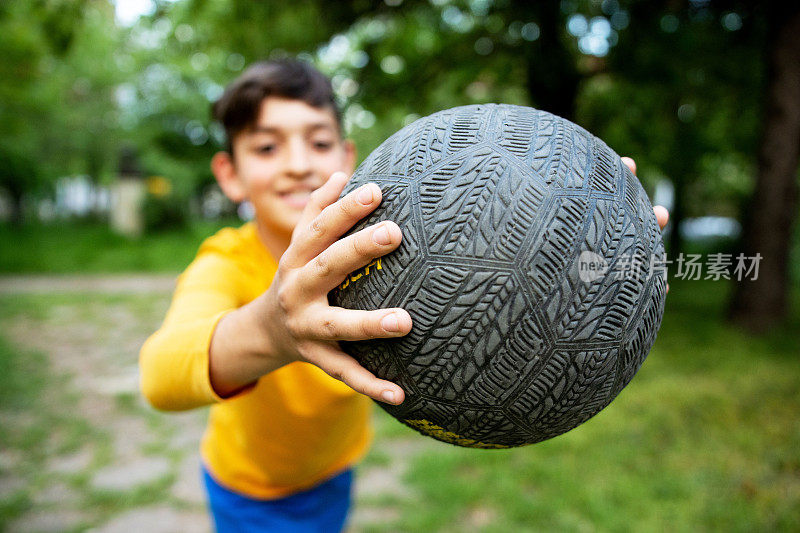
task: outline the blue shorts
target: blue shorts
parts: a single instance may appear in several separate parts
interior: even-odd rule
[[[353,479],[353,470],[347,470],[311,489],[276,500],[259,500],[239,494],[219,485],[203,466],[203,476],[207,492],[209,507],[218,533],[281,532],[303,533],[340,532],[344,527],[351,501],[351,491]]]

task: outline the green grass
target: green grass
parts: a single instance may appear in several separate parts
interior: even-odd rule
[[[0,419],[2,426],[0,433],[0,451],[14,454],[21,459],[0,468],[0,478],[24,480],[24,484],[18,489],[0,499],[0,531],[15,518],[32,509],[34,494],[52,482],[41,469],[52,453],[60,454],[69,453],[90,439],[96,437],[96,432],[81,418],[70,414],[69,410],[77,405],[77,396],[65,388],[65,377],[52,375],[45,354],[12,344],[0,334]],[[0,301],[0,320],[8,319],[29,306],[22,303],[19,299],[3,297]]]
[[[22,486],[0,497],[0,532],[17,518],[50,508],[58,508],[59,503],[36,504],[36,494],[55,483],[65,484],[76,496],[75,502],[62,505],[86,512],[87,522],[76,529],[83,530],[108,520],[111,516],[130,509],[156,503],[173,504],[177,510],[187,505],[171,495],[171,487],[183,454],[165,444],[177,430],[169,418],[144,407],[136,394],[120,393],[110,398],[113,403],[111,416],[142,417],[153,436],[153,442],[142,446],[141,453],[163,456],[173,465],[168,473],[153,481],[124,491],[106,491],[93,488],[91,484],[92,474],[116,460],[112,434],[80,411],[81,391],[76,389],[67,375],[58,375],[49,367],[47,354],[9,343],[10,332],[0,329],[0,420],[3,426],[0,432],[0,453],[15,458],[0,464],[0,479],[22,480]],[[163,312],[165,296],[146,295],[65,294],[0,295],[0,323],[4,326],[20,320],[32,327],[56,327],[76,325],[79,334],[84,324],[91,324],[97,331],[92,342],[112,350],[115,340],[125,333],[113,330],[114,320],[109,318],[109,312],[125,310],[137,321],[148,323]],[[47,467],[51,460],[85,450],[92,455],[88,466],[78,471],[52,472]],[[64,342],[75,341],[67,337]]]
[[[395,509],[399,518],[366,526],[365,531],[800,531],[800,312],[800,296],[796,289],[791,302],[795,312],[787,326],[762,337],[753,337],[721,321],[730,286],[720,282],[672,281],[663,323],[656,344],[637,376],[610,406],[584,425],[550,441],[518,449],[492,451],[461,449],[420,436],[377,409],[376,442],[363,467],[390,468],[396,464],[391,442],[420,443],[422,447],[409,457],[404,480],[411,492],[410,497],[381,493],[360,501],[365,507]],[[0,436],[0,449],[19,449],[26,455],[19,469],[32,484],[0,502],[0,524],[31,509],[31,495],[49,481],[36,473],[48,453],[43,446],[54,429],[67,435],[62,446],[78,448],[82,438],[103,442],[99,430],[52,411],[53,402],[75,405],[61,390],[62,381],[49,374],[44,355],[19,348],[0,339],[0,409],[21,416],[26,423],[5,424]],[[112,305],[124,306],[139,317],[156,303],[148,296],[31,295],[0,298],[0,320],[22,315],[43,324],[54,318],[56,308],[68,306],[70,319],[103,323],[103,310]],[[101,516],[166,497],[168,478],[119,497],[89,491],[86,478],[69,482]],[[121,413],[133,414],[141,409],[131,395],[120,395],[113,401]]]
[[[53,482],[42,467],[53,454],[66,454],[72,452],[91,439],[97,439],[97,432],[83,419],[70,414],[69,409],[77,406],[77,397],[64,389],[65,379],[49,374],[46,357],[42,353],[13,346],[4,337],[0,336],[0,419],[2,423],[0,434],[0,451],[20,458],[0,468],[0,479],[22,480],[23,484],[0,499],[0,531],[16,518],[35,508],[34,495]],[[8,316],[5,307],[0,316]]]
[[[35,352],[29,352],[21,351],[12,345],[5,339],[0,336],[0,407],[4,410],[24,410],[30,408],[35,401],[38,393],[43,388],[45,379],[44,367],[45,359],[42,354]],[[0,443],[4,437],[0,431]]]
[[[488,451],[464,449],[434,442],[413,460],[405,480],[416,496],[393,504],[401,509],[400,521],[390,526],[402,531],[768,531],[798,531],[800,525],[800,319],[797,315],[786,328],[764,337],[752,338],[719,320],[727,289],[723,283],[673,282],[664,319],[657,343],[636,378],[608,408],[579,428],[547,442],[511,450]],[[377,447],[392,440],[380,438],[385,424],[400,426],[381,413]]]
[[[99,224],[63,223],[48,225],[28,225],[18,228],[0,223],[0,250],[4,251],[0,256],[0,273],[75,273],[108,272],[174,272],[183,270],[193,258],[202,240],[226,225],[241,225],[240,221],[223,221],[219,222],[195,222],[189,229],[159,232],[139,239],[129,239],[113,233],[107,226]]]
[[[40,441],[34,428],[10,428],[6,421],[8,417],[20,411],[28,411],[35,408],[36,400],[44,381],[44,370],[40,367],[44,357],[36,353],[24,353],[9,344],[6,339],[0,337],[0,408],[2,415],[4,429],[0,433],[0,449],[5,450],[21,447],[30,443],[36,444]],[[12,518],[17,516],[30,506],[30,495],[24,490],[18,490],[4,496],[0,501],[0,531]],[[10,472],[0,466],[0,478],[8,478]]]

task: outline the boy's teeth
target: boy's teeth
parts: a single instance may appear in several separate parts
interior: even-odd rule
[[[295,207],[300,208],[304,207],[308,201],[310,196],[310,191],[299,191],[297,192],[285,193],[283,196],[285,202]]]

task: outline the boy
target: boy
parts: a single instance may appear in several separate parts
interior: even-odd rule
[[[255,63],[233,82],[214,106],[214,116],[224,125],[230,145],[212,158],[212,170],[223,192],[234,202],[251,201],[256,219],[238,229],[224,229],[202,244],[194,261],[182,275],[163,325],[143,346],[140,358],[143,393],[156,408],[178,411],[212,403],[208,426],[201,448],[209,503],[218,531],[336,531],[342,529],[350,503],[351,467],[366,451],[370,438],[368,397],[398,405],[405,398],[402,388],[375,377],[339,349],[336,341],[401,336],[411,331],[411,317],[402,309],[363,311],[330,308],[326,296],[346,275],[398,247],[402,237],[399,226],[388,220],[338,240],[350,227],[377,207],[382,195],[376,184],[367,185],[337,200],[355,164],[355,148],[342,137],[340,119],[329,80],[313,68],[297,61]],[[663,228],[667,219],[662,207],[658,217]]]
[[[402,336],[411,330],[411,317],[402,309],[363,311],[330,308],[326,294],[349,273],[398,247],[402,232],[393,222],[383,222],[340,240],[341,235],[380,204],[381,191],[372,183],[336,201],[356,163],[354,146],[341,135],[339,116],[329,80],[310,66],[293,60],[254,64],[232,83],[214,106],[214,115],[224,125],[229,142],[228,150],[214,155],[211,168],[223,192],[234,202],[251,201],[256,220],[237,229],[224,229],[203,243],[194,261],[181,276],[163,326],[144,344],[140,357],[143,395],[157,408],[177,411],[213,403],[201,448],[210,505],[218,531],[335,531],[342,528],[349,504],[352,465],[366,452],[370,440],[369,397],[399,405],[405,397],[398,385],[376,378],[339,349],[336,340]]]

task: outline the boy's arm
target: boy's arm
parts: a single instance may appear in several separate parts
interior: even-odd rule
[[[293,234],[291,244],[281,258],[276,275],[269,289],[250,303],[225,315],[219,322],[210,343],[209,374],[214,390],[223,398],[253,384],[259,377],[294,361],[310,362],[357,391],[378,400],[398,405],[404,400],[404,392],[396,384],[377,378],[339,348],[337,341],[402,336],[411,331],[411,317],[402,309],[384,309],[372,311],[350,310],[329,306],[327,293],[342,282],[349,273],[398,247],[403,236],[395,222],[385,221],[340,239],[345,232],[379,205],[382,193],[374,183],[366,185],[336,201],[348,179],[344,173],[336,173],[312,195]]]
[[[141,388],[144,395],[153,406],[165,410],[185,410],[221,400],[211,385],[209,375],[209,348],[211,337],[221,317],[240,306],[246,292],[241,285],[242,274],[236,264],[217,253],[201,250],[197,257],[180,277],[168,312],[162,325],[142,346],[139,360]]]

